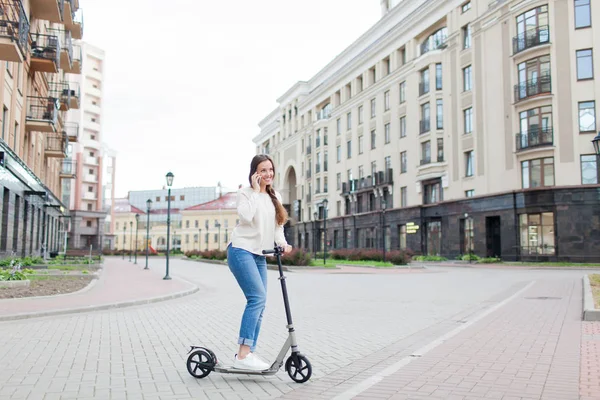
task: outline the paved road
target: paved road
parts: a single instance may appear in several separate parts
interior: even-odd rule
[[[578,399],[580,389],[579,360],[581,340],[581,271],[516,270],[457,268],[430,268],[404,273],[390,273],[384,270],[349,269],[335,273],[303,271],[287,273],[291,304],[301,349],[310,359],[314,368],[310,384],[299,385],[292,382],[284,371],[269,378],[214,374],[197,381],[186,372],[185,361],[189,345],[202,345],[213,349],[221,360],[233,359],[244,298],[226,266],[173,260],[171,273],[201,286],[197,294],[170,301],[137,307],[0,323],[0,399],[267,399],[280,397],[300,399],[335,398],[417,398]],[[257,353],[267,359],[274,358],[286,336],[284,314],[276,271],[269,271],[269,298]],[[164,260],[151,260],[150,268],[164,268]]]

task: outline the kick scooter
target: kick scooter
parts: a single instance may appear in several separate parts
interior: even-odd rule
[[[232,366],[225,366],[219,363],[214,352],[207,348],[196,346],[191,346],[187,362],[187,368],[189,373],[196,378],[203,378],[209,375],[213,371],[220,373],[260,375],[273,375],[277,373],[283,364],[283,361],[289,349],[291,349],[291,354],[285,363],[285,369],[292,380],[298,383],[303,383],[309,380],[312,374],[312,367],[308,359],[300,353],[297,343],[290,309],[285,279],[282,269],[281,258],[283,251],[283,247],[276,247],[272,250],[263,250],[262,254],[274,254],[277,259],[278,268],[287,320],[288,337],[277,357],[270,367],[266,370],[258,371],[240,369],[232,368]]]

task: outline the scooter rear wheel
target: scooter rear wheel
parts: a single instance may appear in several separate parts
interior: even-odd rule
[[[187,360],[187,367],[188,371],[193,377],[198,378],[203,378],[209,375],[212,371],[215,365],[215,363],[211,354],[204,350],[196,350],[191,352]]]
[[[309,380],[312,374],[312,368],[311,364],[307,358],[304,355],[298,354],[297,355],[291,354],[287,360],[285,365],[285,369],[292,380],[298,383],[303,383]]]

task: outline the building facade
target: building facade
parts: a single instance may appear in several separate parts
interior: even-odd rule
[[[600,261],[600,200],[599,167],[591,142],[597,130],[596,113],[600,90],[598,63],[593,63],[600,36],[592,21],[600,21],[600,8],[589,0],[558,0],[532,1],[510,0],[392,0],[380,2],[383,18],[308,81],[300,81],[278,99],[279,106],[260,122],[261,133],[253,139],[258,153],[272,153],[277,165],[277,185],[293,217],[289,231],[294,245],[309,249],[323,249],[325,238],[329,248],[409,248],[418,253],[454,257],[471,252],[481,256],[497,256],[509,260],[547,260]]]
[[[73,40],[82,38],[83,30],[82,16],[78,0],[0,0],[0,58],[3,62],[0,74],[0,101],[3,107],[0,146],[0,186],[2,213],[0,229],[0,256],[13,255],[46,255],[57,252],[63,248],[65,227],[67,223],[68,208],[61,200],[61,191],[64,179],[72,179],[76,173],[73,160],[68,158],[68,144],[78,141],[77,133],[68,126],[66,115],[69,110],[80,108],[79,87],[70,83],[69,75],[81,74],[81,51]]]
[[[105,162],[114,162],[114,155],[109,153],[105,156],[105,146],[102,141],[102,101],[105,54],[103,50],[83,41],[75,41],[81,49],[82,59],[82,74],[70,77],[69,83],[77,87],[81,106],[77,109],[69,110],[67,117],[69,128],[77,131],[78,140],[69,147],[69,151],[77,172],[72,180],[63,182],[63,197],[65,204],[69,204],[70,214],[70,222],[67,247],[71,249],[87,249],[91,248],[98,251],[112,244],[105,242],[105,220],[107,213],[103,202],[104,198],[103,184],[106,179],[112,179],[114,175],[108,178],[104,176],[106,169]],[[113,159],[108,160],[112,155]]]

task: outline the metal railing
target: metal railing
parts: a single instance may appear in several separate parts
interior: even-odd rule
[[[61,174],[66,175],[70,175],[75,176],[77,171],[77,165],[76,160],[69,158],[70,159],[66,159],[62,160],[62,163]]]
[[[60,132],[56,134],[50,134],[46,135],[45,151],[50,152],[61,152],[66,156],[67,148],[67,143],[66,136]]]
[[[64,124],[63,131],[67,137],[70,141],[77,141],[79,132],[79,124],[74,122],[67,122]]]
[[[430,131],[430,119],[424,119],[426,120],[422,120],[419,122],[420,130],[420,134],[422,134]]]
[[[44,121],[55,123],[57,122],[59,105],[57,99],[52,97],[41,97],[27,96],[27,111],[26,118],[27,120]]]
[[[53,35],[41,34],[37,33],[35,34],[31,34],[31,52],[33,58],[39,58],[51,60],[58,66],[60,66],[60,53],[61,49],[60,42],[57,36]]]
[[[426,165],[431,163],[431,158],[429,157],[427,158],[421,159],[420,162],[421,167],[422,165]]]
[[[59,39],[61,48],[62,50],[66,50],[69,58],[69,65],[71,65],[73,61],[73,45],[72,41],[71,32],[67,30],[51,28],[48,28],[47,30],[49,34],[56,36]]]
[[[513,38],[513,54],[516,54],[524,50],[543,44],[549,43],[549,26],[544,25],[526,31],[514,37]]]
[[[0,37],[7,37],[16,43],[24,59],[28,51],[28,41],[30,28],[30,24],[23,6],[20,0],[0,0],[0,8],[2,12],[0,15]]]
[[[553,127],[538,129],[533,129],[525,133],[516,134],[516,147],[517,151],[523,150],[535,147],[553,145]]]
[[[538,95],[546,93],[551,93],[551,76],[548,74],[540,76],[539,78],[534,78],[520,83],[514,86],[515,103],[516,102]]]
[[[69,82],[66,81],[58,82],[51,81],[48,83],[49,87],[49,96],[58,100],[61,106],[60,108],[63,110],[68,110],[70,105],[70,101],[71,91],[69,86]]]

